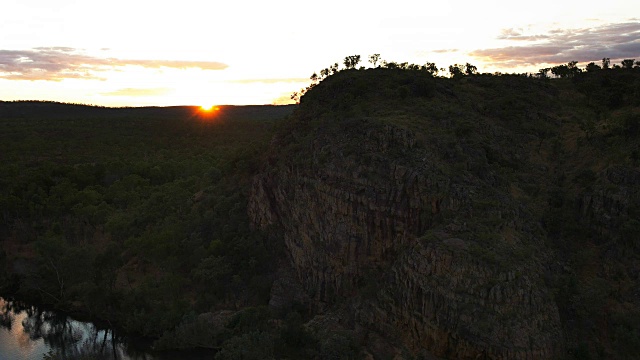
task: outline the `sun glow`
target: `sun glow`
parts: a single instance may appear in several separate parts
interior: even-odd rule
[[[205,111],[206,112],[211,112],[219,110],[219,107],[216,106],[212,104],[208,104],[204,105],[201,105],[201,110]]]

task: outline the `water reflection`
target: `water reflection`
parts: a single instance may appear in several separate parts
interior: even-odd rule
[[[117,359],[150,360],[154,357],[131,347],[111,329],[98,327],[94,324],[75,320],[62,313],[48,311],[16,301],[12,301],[0,298],[0,359]]]

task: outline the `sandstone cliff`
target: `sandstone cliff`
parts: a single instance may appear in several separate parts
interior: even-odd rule
[[[578,90],[520,76],[478,76],[461,79],[436,79],[416,72],[376,69],[364,71],[345,71],[329,78],[305,95],[297,111],[273,140],[262,172],[254,178],[248,211],[255,226],[283,240],[295,280],[277,281],[272,294],[276,300],[295,296],[326,322],[328,318],[359,334],[362,343],[376,359],[403,354],[469,359],[550,359],[596,352],[602,356],[632,356],[637,352],[635,335],[619,335],[638,326],[633,320],[621,320],[620,314],[638,315],[628,309],[638,303],[638,260],[636,206],[640,198],[637,163],[632,158],[605,156],[595,160],[592,153],[609,141],[619,154],[638,146],[637,138],[619,135],[613,130],[587,133],[586,120],[596,115],[578,106],[585,96]],[[615,254],[624,255],[623,265],[614,263]],[[616,328],[621,334],[612,336],[608,328]],[[613,349],[626,341],[625,350]]]

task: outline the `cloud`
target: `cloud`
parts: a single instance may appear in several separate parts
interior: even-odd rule
[[[0,78],[16,80],[40,80],[57,81],[76,78],[87,79],[101,79],[99,72],[127,66],[139,66],[147,68],[172,68],[179,69],[196,68],[204,70],[221,70],[227,68],[226,64],[220,62],[204,61],[156,60],[148,60],[105,58],[95,57],[84,54],[81,50],[67,47],[39,47],[29,50],[0,50]]]
[[[285,94],[283,94],[272,101],[272,105],[284,105],[295,104],[295,100],[294,102],[291,98],[291,94],[289,93]]]
[[[101,95],[108,96],[124,96],[129,97],[131,96],[136,97],[159,96],[165,95],[173,91],[172,89],[168,88],[124,88],[109,92],[101,93]]]
[[[440,49],[436,50],[433,50],[433,52],[438,53],[450,53],[457,52],[460,50],[458,49]]]
[[[524,34],[522,29],[503,29],[498,39],[517,43],[517,45],[471,51],[469,55],[498,67],[514,67],[532,65],[566,63],[570,61],[586,62],[599,60],[606,56],[612,59],[640,58],[640,22],[634,20],[629,22],[608,24],[598,27],[570,29],[553,29],[544,34]]]
[[[162,67],[182,69],[193,68],[198,68],[204,70],[224,70],[228,65],[219,62],[197,61],[188,61],[166,60],[123,60],[113,59],[112,65],[117,66],[122,66],[133,65],[142,66],[148,68],[158,68]]]
[[[523,29],[507,28],[509,29],[502,29],[500,34],[497,38],[501,40],[526,41],[536,41],[548,39],[550,35],[523,35]],[[557,30],[551,30],[552,33]]]

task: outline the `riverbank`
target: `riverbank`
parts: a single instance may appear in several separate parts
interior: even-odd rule
[[[85,358],[131,360],[172,360],[177,359],[200,360],[213,358],[215,354],[212,350],[196,349],[158,352],[153,350],[153,339],[140,337],[125,333],[107,322],[90,318],[85,314],[79,312],[72,314],[57,310],[47,306],[37,306],[21,300],[0,296],[0,358],[34,360],[64,358]]]

